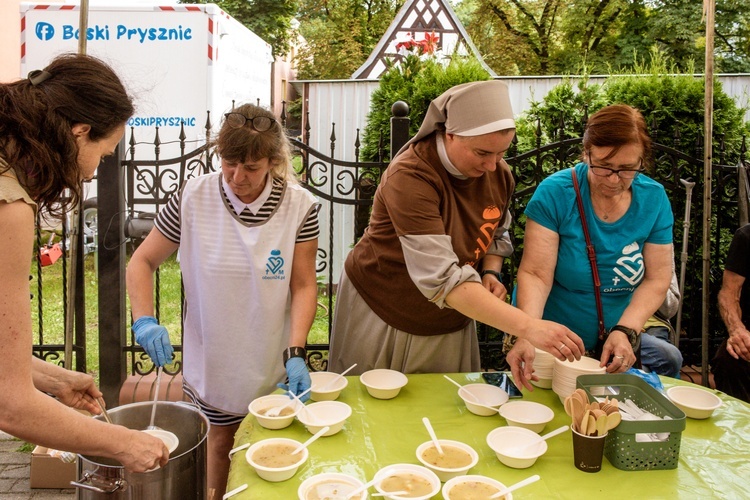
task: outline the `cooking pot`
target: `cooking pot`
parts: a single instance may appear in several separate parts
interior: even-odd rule
[[[128,472],[117,460],[79,454],[78,467],[79,480],[70,483],[77,488],[77,500],[90,500],[103,499],[112,500],[193,499],[202,500],[207,498],[206,465],[206,443],[210,424],[206,416],[190,403],[157,401],[155,425],[176,435],[180,442],[164,467],[144,473]],[[149,425],[153,402],[143,402],[124,405],[107,411],[113,422],[131,429],[142,430]],[[103,421],[103,415],[94,417]]]

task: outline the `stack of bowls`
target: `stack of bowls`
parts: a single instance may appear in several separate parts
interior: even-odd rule
[[[534,373],[540,379],[537,381],[532,380],[531,382],[534,386],[545,389],[550,389],[552,386],[553,372],[555,357],[551,354],[536,348],[535,349],[535,358],[533,363]]]
[[[561,403],[568,396],[574,392],[576,388],[576,380],[579,375],[604,374],[607,368],[599,366],[600,361],[595,359],[583,356],[580,360],[571,362],[567,361],[561,361],[555,358],[554,362],[552,386],[553,391],[559,396]]]

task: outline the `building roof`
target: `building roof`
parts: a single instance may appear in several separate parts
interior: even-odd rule
[[[407,0],[364,64],[353,73],[351,79],[369,79],[378,78],[387,68],[385,60],[400,61],[403,57],[399,52],[395,45],[411,38],[417,41],[424,39],[426,35],[439,35],[437,56],[448,58],[455,54],[464,55],[473,54],[491,76],[496,76],[495,72],[486,64],[447,0]]]

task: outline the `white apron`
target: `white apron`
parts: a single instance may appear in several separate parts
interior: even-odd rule
[[[243,223],[225,202],[221,192],[221,172],[198,177],[186,183],[181,196],[181,226],[180,261],[185,291],[185,312],[183,350],[185,382],[209,405],[227,413],[246,414],[250,402],[258,396],[271,393],[285,376],[281,355],[288,344],[290,332],[290,281],[296,237],[316,202],[313,196],[300,186],[287,184],[276,211],[263,223],[251,225]]]

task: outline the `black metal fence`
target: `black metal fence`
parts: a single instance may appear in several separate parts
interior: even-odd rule
[[[98,170],[98,290],[100,386],[109,400],[114,400],[127,373],[147,373],[154,368],[129,334],[130,316],[126,310],[124,276],[127,246],[146,234],[149,220],[186,179],[215,170],[215,158],[209,145],[211,126],[210,115],[205,125],[205,140],[198,144],[188,142],[182,129],[178,139],[179,155],[171,158],[161,158],[162,143],[158,129],[152,143],[138,144],[131,129],[124,160],[112,159]],[[710,283],[702,283],[702,203],[700,195],[692,198],[693,228],[690,232],[685,299],[683,310],[681,348],[687,364],[700,364],[702,308],[701,295],[704,285],[709,287],[713,303],[719,287],[726,248],[737,225],[738,167],[745,164],[745,148],[734,158],[728,159],[721,143],[716,147],[712,193],[713,200],[711,273]],[[335,206],[346,205],[358,207],[355,240],[365,228],[375,188],[388,162],[382,157],[376,162],[359,161],[358,133],[354,161],[337,160],[335,128],[330,131],[330,151],[327,155],[308,146],[311,131],[308,123],[301,139],[290,139],[301,157],[298,173],[303,184],[328,207],[329,247],[318,249],[318,273],[326,276],[325,288],[328,292],[329,332],[333,309],[333,284],[338,277],[332,276]],[[518,185],[512,201],[514,254],[506,263],[507,288],[511,289],[522,252],[523,211],[536,186],[550,173],[573,165],[580,156],[581,138],[562,138],[551,144],[538,143],[534,149],[519,154],[513,146],[507,157]],[[684,213],[686,197],[680,179],[687,172],[702,172],[703,156],[699,147],[690,152],[679,151],[668,145],[654,144],[655,168],[651,176],[666,186],[675,216],[675,247],[678,259],[683,230],[680,217]],[[502,367],[502,333],[480,325],[479,331],[483,368]],[[400,115],[393,120],[391,151],[396,151],[408,138],[408,119]],[[85,370],[85,357],[79,355],[85,347],[81,313],[77,308],[75,344],[76,369]],[[41,323],[35,354],[50,360],[57,360],[64,346],[45,344]],[[326,366],[328,343],[308,345],[310,365],[319,370]],[[712,349],[722,335],[723,328],[714,309],[710,322]],[[151,160],[136,160],[136,147],[149,147],[153,153]],[[161,309],[159,276],[157,272],[155,301],[157,318]],[[702,175],[695,178],[695,194],[703,192]],[[40,292],[35,300],[43,304]],[[174,345],[179,359],[180,345]],[[178,372],[181,368],[179,361],[174,368]]]

